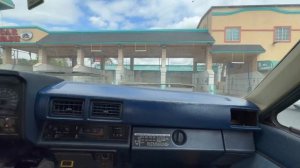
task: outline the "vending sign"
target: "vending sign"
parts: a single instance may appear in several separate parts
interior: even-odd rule
[[[0,29],[0,42],[20,42],[20,37],[17,31],[17,29]]]

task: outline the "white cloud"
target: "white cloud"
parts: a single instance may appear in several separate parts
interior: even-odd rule
[[[107,26],[107,22],[100,17],[94,16],[93,16],[89,18],[89,21],[94,25],[101,27],[106,27]]]
[[[31,10],[27,10],[27,1],[25,0],[15,0],[15,9],[2,11],[3,18],[7,19],[16,20],[16,22],[20,21],[21,22],[25,22],[23,21],[29,22],[34,25],[42,24],[59,25],[65,25],[78,23],[79,18],[83,15],[78,5],[79,0],[55,0],[57,1],[51,0],[45,0],[45,2],[39,6]]]
[[[232,5],[246,5],[279,4],[286,4],[288,3],[293,4],[299,3],[298,0],[287,0],[283,1],[273,0],[238,0],[234,1],[222,0],[156,0],[115,0],[109,1],[89,0],[86,4],[89,9],[93,12],[93,16],[90,17],[102,18],[100,23],[106,23],[104,24],[98,24],[94,21],[90,19],[91,24],[101,29],[106,29],[117,28],[117,29],[132,28],[195,28],[201,17],[211,6]],[[124,26],[129,25],[131,26]]]
[[[66,31],[70,30],[70,28],[61,26],[55,26],[51,27],[47,27],[46,29],[52,31]]]
[[[18,24],[13,22],[0,21],[0,26],[18,26]]]
[[[162,27],[153,27],[150,29],[160,29],[164,28],[177,29],[191,29],[196,28],[198,23],[199,23],[201,17],[199,16],[194,16],[192,17],[185,17],[181,20],[179,22],[173,23],[169,25],[166,25]]]
[[[223,0],[83,0],[45,0],[44,4],[32,10],[28,10],[26,0],[14,0],[16,8],[11,10],[6,10],[1,12],[3,16],[2,23],[8,25],[36,25],[41,26],[55,30],[67,30],[67,27],[83,27],[89,30],[91,25],[95,28],[102,29],[139,29],[162,28],[195,28],[201,17],[211,6],[230,5],[251,5],[274,4],[299,4],[299,0],[287,0],[283,1],[275,0],[237,0],[233,1]]]

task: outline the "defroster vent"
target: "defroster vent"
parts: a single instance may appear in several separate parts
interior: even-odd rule
[[[51,113],[54,115],[60,116],[64,116],[79,117],[83,115],[84,104],[84,100],[82,99],[63,98],[62,98],[53,98],[52,101],[51,105],[52,105],[51,109]]]
[[[107,101],[97,100],[93,100],[91,103],[91,117],[96,118],[104,118],[119,119],[121,115],[122,109],[122,104],[121,102],[113,101]]]

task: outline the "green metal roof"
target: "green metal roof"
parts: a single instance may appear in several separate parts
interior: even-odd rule
[[[13,9],[15,8],[15,5],[12,0],[0,0],[0,10]]]
[[[82,32],[78,31],[74,31],[68,32],[69,31],[57,32],[49,32],[49,35],[48,35],[36,43],[42,45],[56,45],[60,44],[71,45],[80,45],[103,44],[115,45],[128,44],[157,44],[161,45],[170,44],[213,44],[214,40],[207,30],[201,29],[168,29],[164,30],[160,29],[158,30],[118,30],[100,31]]]
[[[195,44],[214,44],[214,39],[209,33],[207,29],[157,29],[135,30],[111,30],[89,31],[48,31],[39,27],[35,26],[5,26],[7,27],[0,27],[4,29],[10,28],[19,29],[38,29],[48,33],[48,35],[40,40],[36,42],[32,43],[28,42],[0,42],[0,45],[65,45],[81,45],[104,44],[111,45],[134,44],[139,44],[143,45],[148,44],[157,44],[161,45],[172,44],[176,45],[179,44],[184,44],[188,45]]]

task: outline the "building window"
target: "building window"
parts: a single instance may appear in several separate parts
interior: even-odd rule
[[[290,27],[275,27],[274,37],[275,37],[274,41],[277,42],[289,42],[291,38],[291,31]]]
[[[240,28],[238,27],[233,27],[229,28],[226,28],[225,31],[225,41],[228,42],[240,42]]]

